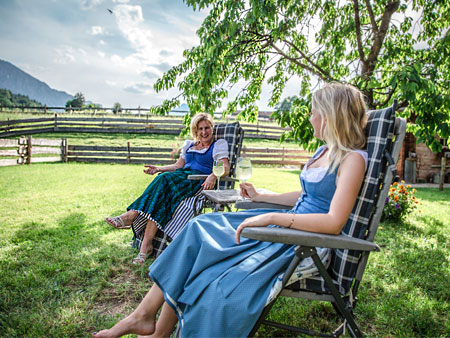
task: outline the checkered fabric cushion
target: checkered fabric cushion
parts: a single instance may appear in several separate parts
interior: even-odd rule
[[[366,128],[367,146],[369,161],[364,181],[355,205],[347,223],[341,232],[341,234],[352,237],[361,238],[365,237],[374,207],[376,198],[379,192],[380,184],[384,177],[382,170],[386,167],[386,159],[384,155],[385,149],[389,149],[392,143],[393,131],[395,119],[395,104],[387,109],[368,111],[368,123]],[[342,294],[346,294],[349,290],[355,276],[360,256],[360,251],[336,249],[332,251],[331,261],[328,271],[338,289]],[[327,292],[323,278],[318,276],[305,279],[300,281],[300,288],[314,291]]]

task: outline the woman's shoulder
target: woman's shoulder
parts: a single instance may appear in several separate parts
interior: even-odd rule
[[[344,160],[349,159],[347,160],[354,161],[359,161],[363,160],[365,165],[365,168],[367,168],[368,162],[368,152],[365,150],[360,149],[356,149],[350,151],[345,155]]]
[[[228,142],[225,139],[221,138],[222,139],[217,139],[215,142],[215,147],[217,146],[221,147],[226,146],[228,146]]]

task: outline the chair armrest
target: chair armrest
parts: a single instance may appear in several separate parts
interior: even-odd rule
[[[255,227],[248,227],[243,229],[241,235],[247,238],[263,241],[273,242],[306,246],[311,247],[320,247],[340,249],[344,249],[366,251],[378,251],[380,250],[379,246],[372,242],[343,235],[332,235],[316,233],[299,230],[283,228]]]
[[[188,175],[188,179],[191,180],[204,180],[209,176],[205,174],[206,175]],[[232,182],[236,182],[240,181],[238,179],[227,176],[219,178],[221,181]]]
[[[259,208],[274,209],[292,209],[292,206],[283,205],[279,204],[264,202],[254,202],[250,200],[237,200],[235,204],[236,209],[255,209]]]

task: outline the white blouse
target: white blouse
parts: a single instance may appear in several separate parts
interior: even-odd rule
[[[228,144],[226,140],[224,139],[219,139],[215,142],[212,155],[213,156],[213,160],[218,160],[224,158],[228,158]],[[186,151],[192,152],[196,152],[201,154],[206,152],[209,148],[205,148],[200,150],[192,149],[194,148],[188,148],[195,142],[192,140],[186,140],[183,145],[181,150],[180,157],[184,159],[185,157]]]

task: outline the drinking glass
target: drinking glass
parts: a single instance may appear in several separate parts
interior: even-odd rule
[[[252,169],[251,160],[248,158],[243,157],[239,157],[237,160],[236,169],[236,178],[240,180],[243,184],[244,183],[252,176]],[[238,198],[241,200],[245,200],[246,199],[242,197]]]
[[[225,170],[223,161],[221,160],[216,160],[218,161],[214,161],[213,170],[214,175],[217,177],[217,191],[220,190],[220,177],[224,174]]]

